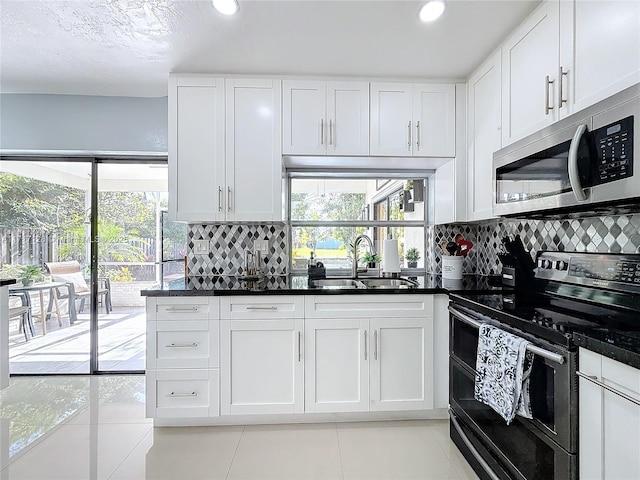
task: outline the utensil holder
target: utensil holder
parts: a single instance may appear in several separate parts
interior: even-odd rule
[[[463,275],[463,256],[442,256],[442,275],[443,279],[461,280]]]

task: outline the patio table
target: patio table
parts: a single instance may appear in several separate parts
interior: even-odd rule
[[[43,282],[25,286],[17,284],[9,286],[9,293],[19,294],[21,293],[25,293],[24,297],[30,306],[30,292],[38,292],[40,304],[40,311],[35,314],[32,308],[32,316],[41,318],[42,323],[42,331],[44,336],[46,333],[46,321],[53,313],[53,306],[55,306],[55,313],[57,317],[59,326],[62,326],[60,311],[58,301],[56,288],[65,287],[67,283],[61,282]],[[44,291],[49,290],[50,299],[53,298],[53,305],[50,300],[45,314],[44,309]]]

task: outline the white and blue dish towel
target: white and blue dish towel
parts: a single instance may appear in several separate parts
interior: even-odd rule
[[[529,393],[529,378],[534,354],[526,350],[530,342],[526,340],[487,324],[482,324],[479,329],[478,348],[477,353],[475,387],[474,393],[475,399],[490,406],[510,424],[516,414],[528,418],[532,418],[531,404]]]

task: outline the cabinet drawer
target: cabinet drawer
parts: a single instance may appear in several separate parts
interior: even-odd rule
[[[219,366],[219,321],[199,321],[183,320],[174,322],[164,321],[157,322],[148,329],[150,344],[148,348],[148,368],[173,368],[211,368]]]
[[[192,417],[202,417],[219,416],[219,369],[203,369],[201,370],[164,370],[147,372],[147,416],[159,418]]]
[[[394,317],[407,318],[433,316],[433,295],[410,294],[406,295],[363,295],[328,295],[308,296],[306,302],[306,317],[313,318],[357,318],[368,317],[372,318],[381,317],[385,318]]]
[[[187,319],[191,320],[202,319],[208,319],[211,308],[208,297],[185,297],[181,298],[167,298],[159,299],[156,304],[156,320],[166,320]]]
[[[230,319],[234,320],[243,319],[266,319],[289,318],[303,318],[304,314],[304,296],[269,295],[271,296],[238,296],[222,297],[220,308],[222,319]]]

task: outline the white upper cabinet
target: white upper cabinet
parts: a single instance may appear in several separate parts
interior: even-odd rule
[[[578,111],[626,88],[640,81],[640,2],[623,0],[619,1],[610,0],[606,1],[576,0],[572,2],[561,2],[560,17],[560,58],[563,71],[563,104],[560,112],[562,116]]]
[[[531,16],[525,20],[502,46],[502,144],[507,145],[556,121],[559,117],[557,104],[559,63],[559,0],[548,0],[538,7]]]
[[[365,82],[332,82],[297,80],[283,82],[283,155],[369,155],[369,84]]]
[[[480,220],[492,217],[492,164],[494,151],[501,149],[501,57],[498,51],[473,74],[468,83],[468,125],[467,188],[467,214],[469,220]]]
[[[219,193],[216,186],[224,183],[224,85],[221,79],[204,75],[172,75],[169,80],[168,103],[169,133],[168,137],[169,173],[169,214],[171,220],[184,221],[218,220],[220,215],[217,209],[219,202]]]
[[[455,85],[427,84],[371,83],[371,119],[370,154],[384,156],[451,157],[455,156]]]
[[[226,79],[226,86],[226,192],[224,196],[226,221],[282,221],[282,164],[280,147],[281,103],[281,82],[268,79]]]
[[[169,162],[170,216],[172,220],[189,222],[212,221],[282,221],[281,179],[282,175],[280,143],[281,83],[270,79],[225,79],[208,75],[179,75],[170,76],[169,91]]]

